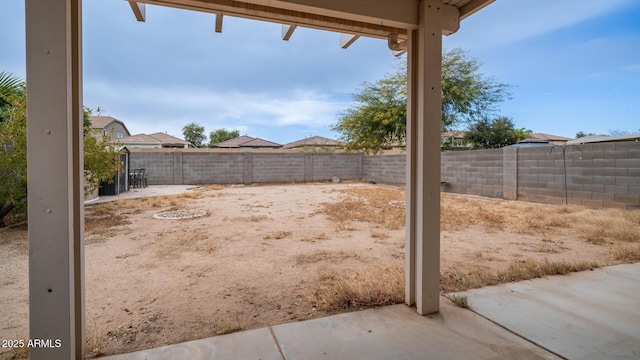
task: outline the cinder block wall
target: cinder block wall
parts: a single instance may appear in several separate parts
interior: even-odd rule
[[[556,147],[552,149],[535,148],[521,149],[518,155],[518,199],[530,201],[558,204],[580,205],[597,208],[605,207],[640,208],[640,142],[619,142],[570,146],[566,147],[564,157],[562,148]],[[565,190],[564,182],[565,176],[565,163],[567,185]]]
[[[229,152],[219,152],[198,150],[192,151],[185,150],[149,149],[142,150],[133,149],[130,160],[131,168],[147,168],[149,185],[190,184],[266,183],[288,182],[327,181],[335,177],[346,180],[362,180],[362,154],[327,153]]]
[[[516,148],[509,147],[502,149],[442,153],[441,180],[447,183],[442,186],[443,191],[449,192],[545,203],[579,205],[596,208],[605,207],[640,208],[640,142],[622,142],[573,146],[563,147]],[[344,180],[364,180],[401,186],[405,184],[406,174],[406,155],[365,156],[352,153],[221,152],[158,149],[140,151],[135,149],[131,154],[131,168],[148,168],[148,184],[177,184],[250,183],[326,181],[336,176]],[[566,192],[565,187],[565,165],[566,169]]]
[[[174,152],[176,157],[182,154],[182,164],[176,163],[176,172],[182,172],[182,182],[177,182],[173,184],[225,184],[234,183],[236,184],[244,182],[244,158],[242,153],[217,153],[195,152]],[[151,181],[151,177],[156,169],[149,169],[149,184],[160,184]]]
[[[362,179],[369,181],[374,181],[378,183],[394,185],[406,185],[406,154],[399,154],[397,155],[369,156],[364,156],[362,160]]]
[[[442,187],[443,191],[449,192],[503,198],[503,150],[499,149],[488,150],[448,152],[442,153],[441,176],[441,181],[447,182]]]

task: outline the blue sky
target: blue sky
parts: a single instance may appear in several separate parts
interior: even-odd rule
[[[123,120],[132,134],[162,132],[181,137],[182,127],[192,121],[204,126],[207,133],[218,128],[238,129],[241,133],[274,141],[282,144],[312,135],[339,137],[329,129],[352,103],[351,94],[365,81],[374,81],[393,71],[396,63],[384,40],[361,38],[347,50],[339,48],[339,34],[299,27],[288,42],[281,40],[281,26],[277,24],[225,17],[222,34],[214,33],[214,15],[147,5],[147,22],[136,22],[128,3],[120,0],[84,0],[84,103],[90,107],[103,109],[102,113]],[[498,114],[512,118],[516,125],[540,132],[572,137],[579,131],[608,134],[612,130],[640,132],[640,0],[499,0],[464,21],[459,32],[443,39],[445,48],[463,48],[482,63],[481,73],[513,86],[511,99],[501,104]],[[3,10],[0,16],[0,70],[25,77],[24,0],[3,0]]]

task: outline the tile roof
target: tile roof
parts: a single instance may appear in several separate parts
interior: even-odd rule
[[[283,146],[283,148],[288,149],[299,147],[310,146],[339,146],[340,142],[332,139],[320,136],[314,136],[306,138],[292,142],[291,142]]]
[[[188,141],[169,135],[165,133],[159,132],[148,135],[159,140],[164,143],[181,144],[190,144]]]
[[[234,138],[215,144],[214,143],[214,147],[234,148],[238,148],[242,144],[250,141],[255,140],[255,138],[247,136],[248,135],[243,135],[238,137]]]
[[[122,125],[127,134],[131,134],[130,133],[123,121],[117,119],[110,116],[89,116],[89,119],[91,123],[91,128],[96,129],[103,129],[113,122],[116,122]]]
[[[258,138],[256,138],[252,140],[241,144],[241,147],[280,147],[283,145],[277,143],[262,139]]]
[[[108,116],[89,116],[89,118],[91,122],[92,128],[97,128],[101,129],[104,128],[112,122],[117,121],[121,123],[123,123],[122,122],[112,117]]]
[[[186,145],[191,143],[176,137],[164,133],[158,132],[160,133],[149,134],[151,135],[143,134],[138,134],[123,138],[117,141],[123,144],[132,144],[130,143],[143,144],[145,143],[150,144],[181,144]]]
[[[629,134],[613,136],[602,135],[586,136],[568,141],[566,145],[577,144],[593,143],[602,142],[630,141],[636,141],[640,140],[640,133],[635,134]]]
[[[537,139],[553,141],[564,141],[573,140],[573,138],[571,138],[555,135],[543,133],[533,133],[535,134],[531,134],[532,138]]]
[[[124,144],[127,143],[149,143],[151,144],[160,143],[162,142],[158,139],[153,137],[146,134],[138,134],[120,139],[118,141]]]
[[[270,141],[258,138],[255,138],[245,135],[238,137],[221,142],[213,145],[214,147],[223,148],[229,148],[252,147],[281,147],[281,145]]]

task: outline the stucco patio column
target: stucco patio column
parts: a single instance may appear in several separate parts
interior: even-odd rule
[[[26,0],[27,104],[29,255],[30,340],[43,340],[42,346],[30,348],[31,359],[82,359],[84,344],[84,290],[83,249],[84,245],[82,127],[81,0]]]
[[[440,0],[421,0],[419,4],[419,30],[409,31],[408,46],[407,161],[407,214],[405,303],[416,306],[418,313],[425,315],[439,311],[440,249],[440,176],[441,80],[442,28],[443,6]]]

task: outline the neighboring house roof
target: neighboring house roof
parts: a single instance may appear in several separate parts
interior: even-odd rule
[[[554,144],[546,139],[523,139],[525,140],[521,140],[514,144],[508,146],[511,147],[550,147],[557,146]]]
[[[239,148],[241,144],[254,140],[256,139],[245,135],[243,135],[238,137],[221,142],[213,145],[214,147],[235,148]]]
[[[573,138],[571,138],[555,135],[543,133],[533,133],[535,134],[531,134],[531,138],[536,139],[552,141],[566,141],[573,140]]]
[[[586,136],[568,141],[567,140],[567,145],[576,144],[596,143],[603,142],[635,141],[640,141],[640,133],[636,134],[629,134],[613,136],[602,135]]]
[[[173,145],[177,145],[193,147],[191,143],[176,137],[164,133],[158,132],[160,133],[149,134],[151,135],[143,134],[139,134],[130,136],[118,140],[124,145],[130,144],[145,145],[155,145],[162,146]]]
[[[123,127],[126,132],[126,137],[131,135],[125,124],[121,121],[110,116],[90,116],[89,119],[91,122],[91,127],[94,129],[103,129],[108,128],[111,123],[119,123]]]
[[[241,144],[241,147],[282,147],[282,145],[277,143],[262,139],[258,138],[256,138],[248,142]]]
[[[329,146],[339,146],[340,142],[332,139],[320,136],[313,136],[311,137],[305,138],[297,141],[291,142],[283,146],[283,148],[288,149],[296,148],[301,147],[313,147],[320,146],[324,147]]]
[[[166,144],[175,144],[188,145],[191,147],[195,146],[194,145],[187,141],[167,134],[166,133],[158,132],[159,133],[155,133],[148,135],[159,140],[163,143]]]
[[[455,131],[451,131],[443,132],[442,131],[441,136],[446,137],[450,137],[457,138],[461,139],[465,137],[466,133],[466,131],[453,130]]]
[[[214,147],[223,148],[229,148],[252,147],[254,148],[259,147],[263,147],[272,148],[276,147],[278,148],[282,146],[282,145],[266,140],[258,138],[255,138],[245,135],[238,137],[221,142],[213,145]]]

